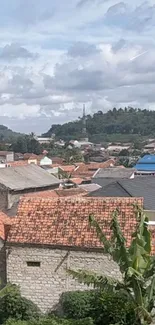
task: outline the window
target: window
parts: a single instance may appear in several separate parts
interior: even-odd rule
[[[34,261],[28,261],[27,264],[28,267],[40,267],[40,262]]]

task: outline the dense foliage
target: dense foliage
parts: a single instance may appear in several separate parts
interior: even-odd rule
[[[123,108],[110,110],[106,113],[99,111],[92,116],[87,114],[86,118],[86,122],[87,130],[90,140],[96,142],[106,141],[110,141],[110,136],[117,135],[124,135],[124,141],[133,141],[142,136],[155,135],[155,111],[149,111],[145,109],[143,110],[131,108]],[[58,138],[69,139],[80,139],[82,135],[81,136],[82,125],[82,119],[64,124],[62,125],[53,125],[48,132],[43,135],[46,136],[50,136],[54,133]],[[118,138],[114,137],[114,141],[119,141]]]
[[[57,318],[53,317],[48,317],[50,318],[41,318],[40,320],[34,321],[36,320],[26,321],[21,321],[11,320],[11,319],[7,321],[5,325],[93,325],[93,320],[90,318],[78,320],[70,320]]]
[[[7,127],[3,125],[0,125],[0,142],[1,142],[5,141],[9,143],[10,142],[11,142],[14,137],[14,139],[17,138],[20,134],[18,133],[13,131]]]
[[[126,244],[126,240],[118,222],[118,211],[114,211],[112,218],[111,225],[112,234],[111,240],[108,239],[95,219],[93,215],[90,215],[90,224],[96,228],[98,237],[103,244],[105,253],[111,255],[113,261],[117,263],[122,275],[122,280],[120,281],[109,276],[93,274],[82,270],[81,271],[67,270],[70,274],[81,282],[88,285],[92,284],[96,287],[102,288],[108,292],[112,291],[115,292],[121,292],[127,296],[134,304],[135,315],[139,321],[141,325],[151,324],[152,320],[152,312],[155,306],[155,277],[154,273],[155,269],[155,260],[151,255],[151,234],[148,228],[148,219],[140,207],[135,207],[137,210],[137,229],[132,235],[132,240],[129,248]]]
[[[63,294],[61,300],[62,309],[64,314],[66,318],[71,318],[76,319],[85,318],[89,316],[91,317],[96,325],[110,325],[116,323],[127,325],[137,325],[138,323],[136,320],[134,309],[134,306],[130,300],[124,295],[118,293],[110,292],[108,293],[104,291],[90,290],[92,291],[88,291],[80,292],[82,291],[72,292],[68,292]]]
[[[9,285],[5,288],[4,293],[4,295],[2,291],[1,293],[0,302],[0,324],[2,324],[9,318],[13,318],[17,320],[27,320],[36,319],[39,317],[40,313],[39,308],[33,303],[24,297],[21,296],[19,288],[14,285]]]
[[[16,154],[16,152],[19,153],[19,152],[24,154],[25,153],[33,153],[38,155],[41,154],[42,150],[42,146],[39,143],[33,136],[29,135],[24,135],[26,136],[20,136],[13,140],[12,145],[10,149],[14,151]]]

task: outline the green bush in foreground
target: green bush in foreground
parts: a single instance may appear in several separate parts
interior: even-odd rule
[[[109,292],[109,293],[102,291],[90,290],[92,291],[85,291],[67,292],[63,294],[60,301],[65,318],[80,319],[88,317],[91,317],[96,325],[109,325],[117,323],[122,325],[137,325],[134,308],[133,304],[129,301],[126,297],[119,293]]]
[[[27,320],[36,319],[40,316],[40,311],[38,307],[32,302],[24,297],[21,296],[20,291],[18,287],[14,285],[8,285],[4,291],[4,293],[0,298],[0,324],[6,323],[7,319],[12,318],[18,320]]]
[[[29,321],[14,320],[10,319],[4,324],[6,325],[93,325],[93,322],[91,318],[84,319],[78,320],[71,320],[55,318],[55,317],[53,318],[43,318],[39,320]]]
[[[92,291],[83,291],[67,292],[63,293],[60,300],[60,304],[61,304],[64,315],[67,318],[77,319],[81,319],[92,316],[94,308],[96,297],[99,294],[94,290],[90,290]]]

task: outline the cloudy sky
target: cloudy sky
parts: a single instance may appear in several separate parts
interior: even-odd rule
[[[38,134],[47,130],[51,124],[64,122],[78,118],[81,114],[84,102],[88,113],[100,110],[106,111],[113,107],[133,106],[155,109],[155,0],[144,1],[140,0],[125,0],[121,2],[117,0],[6,0],[0,0],[1,7],[0,14],[0,124],[5,124],[14,130],[28,132],[34,131]]]

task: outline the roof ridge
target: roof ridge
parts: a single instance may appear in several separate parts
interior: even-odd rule
[[[123,190],[125,190],[128,195],[130,195],[130,197],[133,197],[129,191],[127,189],[126,191],[126,187],[125,189],[121,183],[120,183],[122,180],[118,181],[117,182]],[[127,178],[127,180],[128,180],[128,179]]]

